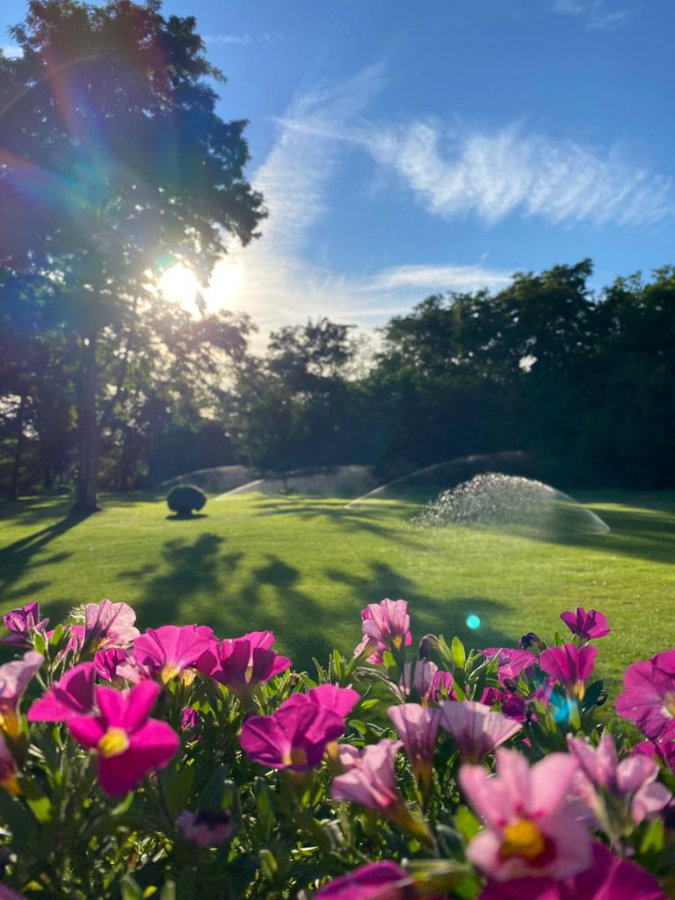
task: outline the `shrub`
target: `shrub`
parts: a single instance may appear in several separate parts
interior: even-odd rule
[[[203,491],[196,487],[191,485],[180,485],[171,489],[167,497],[167,503],[170,509],[180,516],[187,516],[191,515],[193,511],[198,511],[202,509],[206,502],[207,498]]]

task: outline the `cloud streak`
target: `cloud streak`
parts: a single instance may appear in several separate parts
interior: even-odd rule
[[[630,16],[630,9],[623,9],[608,10],[606,0],[553,0],[553,11],[560,14],[579,16],[584,18],[587,30],[610,30],[626,23]]]
[[[379,164],[396,172],[430,213],[446,218],[473,213],[488,224],[494,224],[513,214],[542,218],[556,225],[586,222],[601,226],[612,223],[624,226],[642,226],[654,223],[672,214],[675,208],[673,180],[627,162],[616,148],[601,152],[570,140],[555,140],[543,135],[525,133],[515,125],[494,133],[480,132],[452,135],[436,123],[417,122],[400,128],[376,127],[362,138],[365,147]]]

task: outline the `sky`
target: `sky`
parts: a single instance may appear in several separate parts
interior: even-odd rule
[[[263,193],[269,213],[257,241],[243,249],[233,245],[207,291],[208,305],[248,312],[263,331],[325,315],[336,321],[376,329],[433,293],[501,288],[515,271],[534,271],[591,257],[596,265],[592,285],[597,291],[617,277],[675,262],[673,239],[675,219],[675,119],[673,114],[675,5],[671,0],[415,0],[164,0],[163,13],[195,16],[210,59],[227,76],[217,111],[225,119],[248,119],[249,179]],[[27,6],[24,0],[0,0],[0,45],[13,52],[7,27],[22,20]]]

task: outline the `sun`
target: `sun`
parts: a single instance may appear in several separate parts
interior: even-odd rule
[[[178,263],[167,269],[160,278],[158,284],[161,293],[168,302],[177,304],[189,312],[196,312],[196,299],[199,288],[199,281],[193,271],[182,263]]]

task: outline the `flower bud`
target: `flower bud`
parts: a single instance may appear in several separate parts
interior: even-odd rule
[[[522,650],[528,650],[537,654],[539,654],[546,649],[546,644],[543,639],[533,632],[528,632],[520,638],[520,646]]]

